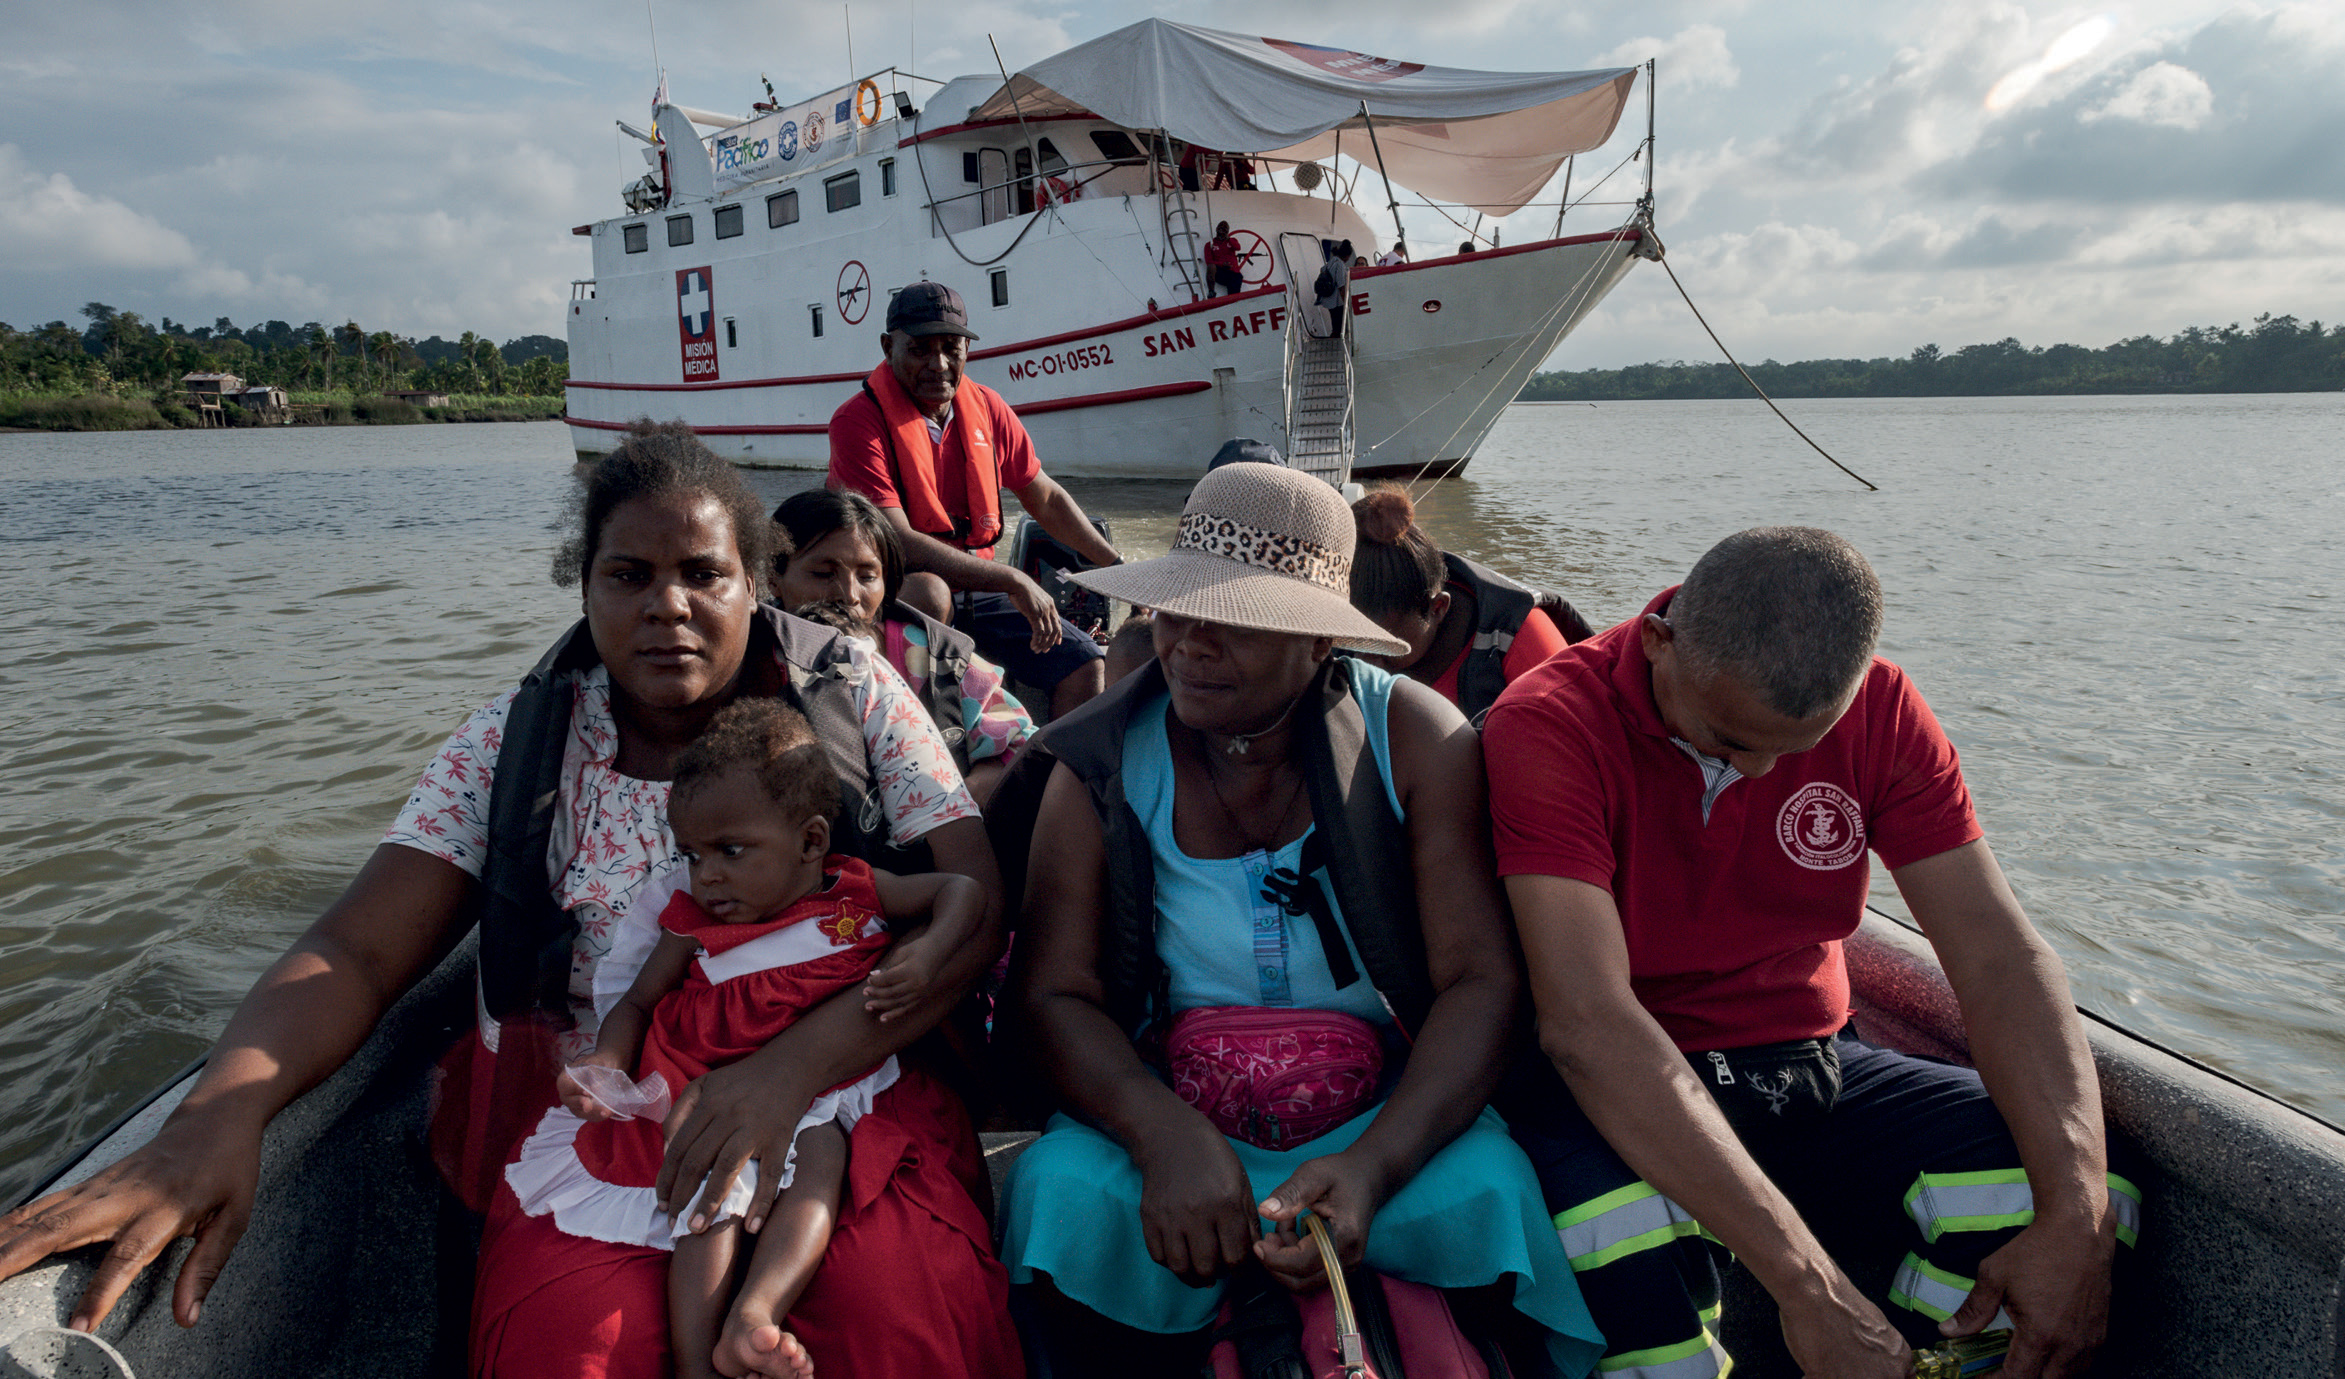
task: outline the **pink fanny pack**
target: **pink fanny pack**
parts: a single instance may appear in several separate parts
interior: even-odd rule
[[[1234,1006],[1194,1008],[1174,1017],[1165,1048],[1173,1089],[1224,1134],[1274,1152],[1291,1149],[1327,1133],[1365,1109],[1373,1099],[1383,1071],[1383,1046],[1374,1026],[1356,1016],[1325,1010]]]

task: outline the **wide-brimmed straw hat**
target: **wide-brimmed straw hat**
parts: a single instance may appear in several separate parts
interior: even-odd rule
[[[1186,501],[1171,552],[1162,557],[1067,575],[1076,583],[1114,598],[1184,617],[1242,628],[1330,638],[1341,648],[1395,656],[1409,649],[1349,603],[1349,580],[1357,529],[1350,509],[1333,487],[1307,473],[1263,463],[1235,463],[1212,471],[1199,481]]]

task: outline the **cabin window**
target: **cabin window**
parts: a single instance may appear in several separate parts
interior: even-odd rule
[[[1009,293],[1008,270],[996,268],[990,271],[991,294],[992,305],[997,308],[1008,306],[1010,299]]]
[[[638,222],[622,226],[622,232],[624,252],[630,254],[648,252],[648,232],[646,223]]]
[[[737,348],[738,344],[736,318],[729,317],[724,320],[727,348]]]
[[[769,228],[779,228],[797,222],[799,218],[798,193],[795,189],[780,192],[768,197],[766,203],[767,207]]]
[[[981,224],[991,224],[1008,218],[1011,213],[1012,193],[1010,182],[1010,160],[1006,150],[998,148],[984,148],[979,151],[982,190],[980,194]]]
[[[1135,164],[1145,161],[1145,156],[1125,133],[1115,130],[1091,131],[1089,136],[1104,157],[1119,164]]]
[[[739,237],[743,232],[743,208],[737,204],[717,208],[713,213],[714,232],[717,239]]]
[[[685,246],[694,243],[693,221],[690,214],[666,218],[667,242],[670,247]]]
[[[825,181],[826,210],[833,213],[859,206],[861,201],[859,172],[851,172]]]
[[[824,314],[823,307],[819,304],[810,304],[811,320],[811,335],[818,339],[824,335]]]
[[[895,159],[882,159],[879,163],[881,186],[881,196],[892,197],[897,194],[897,168]]]
[[[1068,167],[1067,159],[1057,150],[1050,139],[1044,138],[1037,141],[1037,150],[1040,168],[1043,174],[1047,176],[1065,172]]]
[[[979,183],[982,178],[979,154],[975,152],[963,152],[963,182],[973,184]]]
[[[1014,150],[1016,211],[1020,214],[1030,214],[1035,210],[1034,189],[1034,157],[1031,149],[1022,146]]]

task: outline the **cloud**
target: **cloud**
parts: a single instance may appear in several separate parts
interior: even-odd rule
[[[12,269],[66,274],[94,269],[162,270],[196,268],[200,258],[194,246],[180,233],[114,199],[85,193],[64,173],[44,174],[32,167],[15,144],[0,144],[0,241],[8,244]]]
[[[2189,130],[2204,125],[2213,110],[2213,93],[2205,79],[2189,69],[2167,61],[2159,61],[2137,72],[2125,86],[2101,105],[2081,110],[2079,120],[2089,124],[2108,119],[2127,120],[2148,125],[2162,125]]]
[[[1742,76],[1720,27],[1710,24],[1690,25],[1666,40],[1652,37],[1633,39],[1593,59],[1590,65],[1597,67],[1634,65],[1656,58],[1658,78],[1664,89],[1734,88]]]

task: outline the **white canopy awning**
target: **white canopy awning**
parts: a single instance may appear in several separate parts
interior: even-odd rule
[[[1315,160],[1333,155],[1342,130],[1346,153],[1374,163],[1360,108],[1365,101],[1385,169],[1396,182],[1437,198],[1504,216],[1530,201],[1569,155],[1595,148],[1611,137],[1632,88],[1637,68],[1565,73],[1494,73],[1428,66],[1337,49],[1150,19],[1125,27],[1021,70],[968,117],[977,121],[1087,112],[1134,130],[1158,130],[1208,149]]]

